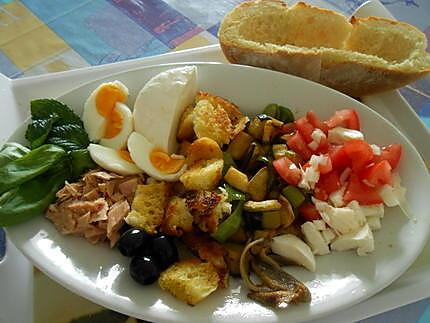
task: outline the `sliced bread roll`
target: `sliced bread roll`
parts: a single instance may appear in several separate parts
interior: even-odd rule
[[[282,0],[255,0],[242,3],[225,16],[219,30],[219,41],[226,58],[232,63],[268,68],[303,77],[329,86],[352,96],[358,97],[401,87],[425,75],[430,73],[430,54],[426,52],[427,40],[423,33],[409,24],[377,17],[361,18],[352,17],[349,21],[346,17],[333,11],[312,6],[300,2],[289,8]]]

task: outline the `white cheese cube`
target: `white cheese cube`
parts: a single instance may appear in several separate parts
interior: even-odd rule
[[[324,221],[322,220],[316,220],[312,221],[317,230],[322,231],[326,229],[326,225]]]
[[[381,204],[367,205],[361,205],[360,207],[362,212],[365,217],[377,217],[382,218],[384,215],[384,206],[381,202]]]
[[[321,234],[316,228],[314,224],[309,221],[302,224],[301,229],[306,241],[311,248],[313,253],[316,255],[322,255],[329,254],[330,252],[328,245]]]
[[[311,136],[311,137],[318,145],[321,141],[322,140],[326,138],[326,137],[325,133],[320,129],[319,128],[315,128],[312,133]]]
[[[345,203],[343,199],[344,194],[346,189],[346,185],[345,185],[338,190],[331,193],[328,198],[330,202],[331,203],[336,207],[340,207],[344,206]]]
[[[321,233],[324,239],[327,243],[331,243],[336,237],[336,235],[332,229],[328,228],[327,229],[322,231]]]
[[[371,230],[373,230],[373,231],[381,229],[381,221],[379,216],[370,216],[368,217],[367,218],[367,222]]]
[[[340,236],[331,243],[331,250],[342,251],[356,249],[359,256],[367,255],[366,254],[374,250],[374,241],[373,234],[368,224],[367,224],[361,228],[361,229],[354,233],[347,234]]]
[[[329,130],[328,133],[328,139],[329,143],[336,144],[342,144],[350,140],[356,139],[360,139],[363,140],[364,136],[360,131],[341,127],[336,127],[334,128]]]

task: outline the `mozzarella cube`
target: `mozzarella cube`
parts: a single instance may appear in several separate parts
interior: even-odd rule
[[[379,216],[370,216],[368,217],[367,218],[367,222],[371,230],[373,230],[373,231],[381,229],[381,221]]]
[[[305,237],[305,239],[309,246],[311,247],[313,254],[318,255],[322,255],[329,254],[330,252],[328,245],[321,234],[316,228],[314,224],[309,221],[302,224],[301,229]]]
[[[326,229],[326,225],[324,221],[322,220],[316,220],[312,221],[317,230],[322,231]]]
[[[346,185],[345,185],[338,190],[331,193],[328,198],[330,202],[331,203],[336,207],[340,207],[344,206],[345,203],[343,199],[344,194],[346,189]]]
[[[332,229],[328,228],[324,230],[321,233],[324,239],[327,243],[331,243],[336,237],[336,235]]]
[[[363,140],[364,136],[360,131],[341,127],[336,127],[334,128],[329,130],[328,133],[328,139],[329,143],[336,144],[342,144],[350,140],[356,139],[360,139]]]
[[[356,232],[347,234],[340,236],[335,240],[331,244],[331,250],[342,251],[354,249],[357,249],[357,253],[359,256],[363,256],[370,252],[374,251],[374,241],[373,234],[368,224],[367,224]]]

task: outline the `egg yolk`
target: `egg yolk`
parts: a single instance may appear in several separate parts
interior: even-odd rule
[[[122,159],[127,161],[131,163],[134,163],[131,157],[129,152],[126,150],[120,150],[119,149],[118,154]]]
[[[164,152],[156,149],[157,150],[153,150],[150,154],[150,160],[153,166],[159,170],[161,172],[170,174],[178,172],[183,166],[185,162],[185,159],[181,159],[173,158]]]
[[[126,98],[126,94],[119,88],[113,84],[109,84],[102,87],[98,92],[96,96],[96,105],[98,113],[104,117],[107,121],[104,137],[108,139],[116,136],[120,132],[122,128],[123,118],[121,114],[115,106],[117,102],[124,102]]]

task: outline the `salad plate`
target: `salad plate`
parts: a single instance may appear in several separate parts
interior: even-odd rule
[[[430,189],[430,180],[428,172],[416,149],[398,130],[385,119],[361,103],[345,95],[310,81],[276,72],[249,67],[220,64],[194,63],[198,68],[198,88],[221,96],[237,104],[244,113],[251,116],[261,112],[268,103],[277,103],[291,108],[298,117],[312,109],[323,118],[327,118],[337,110],[345,108],[353,108],[359,113],[365,138],[368,142],[382,145],[399,142],[404,148],[399,170],[403,185],[406,186],[411,218],[406,217],[399,208],[388,208],[382,223],[382,229],[375,233],[375,251],[368,256],[359,257],[353,252],[334,253],[317,258],[317,268],[314,274],[297,267],[289,267],[288,271],[306,284],[312,293],[312,302],[308,304],[294,305],[282,310],[267,308],[247,298],[247,289],[240,279],[231,278],[229,288],[217,291],[194,308],[182,303],[160,289],[157,284],[150,286],[142,286],[133,281],[128,273],[129,260],[106,244],[92,245],[80,238],[61,235],[48,220],[41,216],[25,223],[8,228],[8,235],[13,242],[35,265],[49,276],[74,292],[104,306],[135,317],[157,322],[173,322],[206,321],[221,322],[230,321],[271,322],[280,320],[301,321],[315,319],[353,305],[373,295],[387,286],[407,270],[419,254],[426,243],[430,227],[426,197]],[[168,64],[130,70],[85,84],[58,98],[81,115],[83,106],[89,94],[102,82],[118,80],[124,83],[130,90],[128,102],[131,107],[139,91],[150,78],[163,71],[182,64]],[[26,127],[25,123],[7,140],[25,143],[24,134]]]

